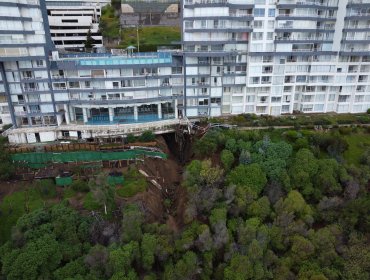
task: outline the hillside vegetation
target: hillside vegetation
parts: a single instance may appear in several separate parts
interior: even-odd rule
[[[184,168],[184,175],[180,187],[187,191],[186,208],[177,214],[182,221],[181,228],[175,229],[168,224],[148,223],[145,208],[133,201],[127,201],[121,211],[122,215],[116,216],[102,214],[100,218],[74,211],[66,201],[51,207],[45,207],[22,216],[12,230],[11,237],[0,249],[1,272],[6,279],[192,279],[239,280],[243,279],[356,280],[370,280],[370,197],[369,193],[370,163],[369,129],[357,127],[333,129],[329,131],[293,130],[246,131],[232,130],[212,130],[199,140],[195,141],[193,159]],[[99,177],[90,188],[99,208],[106,202],[109,211],[117,210],[111,195],[113,190],[104,183],[104,177]],[[132,174],[129,181],[131,190],[134,183]]]

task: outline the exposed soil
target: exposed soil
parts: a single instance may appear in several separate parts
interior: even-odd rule
[[[147,191],[136,195],[136,196],[125,201],[133,202],[137,202],[145,212],[149,222],[155,222],[166,223],[170,228],[176,232],[182,227],[187,195],[185,189],[181,187],[182,175],[184,163],[184,159],[190,159],[190,152],[185,152],[190,150],[191,144],[185,144],[181,151],[175,138],[175,134],[166,134],[168,135],[158,136],[157,139],[158,147],[169,156],[166,160],[154,158],[147,158],[142,162],[137,165],[137,169],[144,171],[148,176],[149,187]],[[157,183],[151,183],[153,179]]]
[[[5,196],[10,195],[15,192],[24,190],[26,189],[28,185],[21,181],[11,181],[3,182],[5,181],[1,182],[0,183],[0,203],[4,198]]]
[[[146,172],[150,177],[149,181],[153,179],[160,185],[161,189],[151,184],[149,189],[150,190],[143,194],[143,197],[147,207],[152,214],[156,219],[158,221],[167,223],[172,229],[176,231],[182,226],[183,214],[178,210],[183,208],[182,206],[185,202],[185,198],[180,197],[186,194],[180,191],[180,184],[182,177],[182,168],[175,159],[171,158],[165,160],[148,158],[143,163],[139,164],[138,168]]]
[[[164,160],[159,158],[147,158],[143,161],[137,163],[137,168],[145,172],[149,176],[147,179],[149,186],[146,192],[142,192],[131,198],[127,199],[117,199],[118,204],[121,208],[123,203],[132,202],[137,202],[145,212],[149,222],[154,222],[167,223],[170,228],[176,232],[183,227],[183,220],[187,196],[185,189],[181,187],[183,167],[192,158],[191,147],[191,137],[181,131],[177,136],[174,133],[156,137],[157,145],[162,151],[168,155],[168,159]],[[0,182],[0,202],[6,196],[15,192],[23,190],[30,185],[30,181],[14,181],[10,182]],[[68,200],[71,206],[80,212],[84,214],[82,194],[78,194]],[[62,198],[62,188],[57,188],[58,195],[56,200],[60,201]],[[66,166],[53,166],[53,170],[66,169]],[[156,183],[152,184],[151,180],[155,180]],[[120,168],[121,171],[126,168]]]

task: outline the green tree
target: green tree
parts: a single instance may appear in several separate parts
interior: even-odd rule
[[[226,141],[225,148],[230,151],[234,154],[238,151],[238,147],[237,142],[234,138],[230,138]]]
[[[256,194],[260,194],[267,182],[266,175],[259,164],[254,163],[249,165],[239,165],[230,171],[229,175],[227,177],[227,181],[231,184],[247,187],[254,191]]]
[[[139,140],[142,142],[150,142],[155,140],[155,136],[153,132],[149,130],[145,131],[140,135]]]
[[[239,163],[242,164],[246,165],[251,163],[252,162],[251,153],[247,150],[242,150],[239,157]]]
[[[229,170],[234,162],[234,156],[232,152],[226,149],[224,149],[221,153],[221,161],[225,169],[225,170]]]
[[[132,242],[128,243],[123,246],[119,248],[117,248],[109,252],[109,264],[114,274],[119,273],[123,273],[124,275],[128,273],[132,267],[132,263],[136,260],[139,259],[139,246],[138,242],[134,241],[130,241]]]
[[[108,42],[119,38],[120,36],[120,25],[119,18],[116,14],[116,12],[114,8],[110,5],[106,5],[102,10],[102,13],[99,24],[99,28],[104,38],[108,40]]]
[[[7,138],[0,136],[0,181],[9,179],[14,173],[15,169],[10,155],[8,151],[6,146],[7,142]]]
[[[203,158],[207,156],[211,156],[212,154],[216,152],[218,144],[217,146],[217,144],[216,139],[211,138],[211,137],[207,135],[201,139],[196,141],[194,145],[194,153],[198,156]]]
[[[317,172],[319,167],[317,159],[314,156],[309,150],[305,149],[300,149],[297,153],[290,167],[289,172],[293,189],[299,189],[306,198],[310,198],[314,191],[313,185],[312,181]]]
[[[145,270],[151,271],[153,263],[154,263],[155,259],[155,254],[157,243],[156,237],[154,235],[148,234],[147,233],[143,235],[143,238],[141,244],[141,257],[142,265]]]
[[[86,40],[84,44],[86,50],[87,49],[92,49],[94,46],[95,41],[92,36],[91,29],[89,29],[86,36]]]
[[[56,280],[72,279],[76,279],[80,278],[83,279],[83,277],[87,274],[88,270],[84,262],[83,257],[81,257],[77,259],[66,264],[62,267],[58,268],[53,274]]]
[[[130,242],[131,240],[140,241],[142,237],[142,225],[144,221],[144,217],[142,212],[140,210],[137,205],[133,204],[129,204],[122,210],[123,216],[121,226],[121,238],[123,242]]]
[[[266,219],[270,214],[271,210],[270,207],[270,203],[267,197],[265,196],[264,196],[253,202],[248,208],[248,215],[257,217],[261,219],[262,221]]]
[[[0,248],[0,255],[2,266],[2,273],[9,279],[51,279],[54,273],[63,264],[70,264],[55,275],[65,275],[73,271],[83,274],[85,270],[83,266],[78,270],[74,261],[83,255],[90,247],[88,243],[84,243],[89,239],[90,220],[79,216],[77,212],[63,205],[57,205],[49,209],[39,209],[21,217],[18,221],[13,233],[13,240]]]
[[[17,250],[13,250],[7,254],[2,259],[3,266],[1,272],[7,275],[7,279],[35,279],[42,278],[47,279],[51,277],[53,271],[57,269],[62,260],[62,255],[60,252],[58,243],[53,235],[49,234],[45,234],[37,239],[29,242],[22,248]]]
[[[104,211],[107,216],[107,207],[110,206],[114,206],[114,201],[115,187],[108,182],[108,174],[103,172],[103,173],[98,174],[95,178],[90,179],[89,184],[90,189],[95,199],[98,203],[104,207]]]
[[[190,251],[187,251],[183,256],[175,265],[175,279],[181,280],[192,279],[196,276],[195,275],[199,274],[200,272],[198,269],[198,260],[197,256],[194,252]]]
[[[253,266],[248,257],[243,255],[242,255],[237,254],[232,257],[230,262],[228,266],[224,269],[224,279],[227,280],[236,280],[253,279],[254,274],[253,271]]]
[[[292,239],[291,254],[292,258],[297,262],[295,263],[300,263],[305,260],[306,260],[311,257],[314,253],[315,249],[312,243],[307,239],[301,236],[295,235]]]

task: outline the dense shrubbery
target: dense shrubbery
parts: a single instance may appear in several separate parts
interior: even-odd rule
[[[6,150],[6,145],[8,141],[7,138],[0,136],[0,181],[9,179],[10,178],[14,175],[14,167],[12,162],[11,157],[7,149]]]
[[[210,122],[217,123],[229,123],[240,126],[262,127],[281,126],[293,126],[297,128],[304,126],[311,129],[315,126],[323,126],[323,127],[339,125],[344,124],[370,124],[370,116],[363,114],[356,115],[350,114],[345,114],[333,115],[321,114],[313,115],[299,114],[292,116],[278,116],[278,117],[267,115],[258,116],[251,114],[245,114],[230,117],[220,118],[214,118],[210,119]]]
[[[142,142],[150,142],[155,140],[155,135],[152,131],[148,130],[146,131],[144,131],[140,136],[136,137],[132,134],[128,134],[126,138],[127,143]]]

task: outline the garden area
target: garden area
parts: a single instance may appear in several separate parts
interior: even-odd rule
[[[137,48],[137,33],[139,34],[139,38],[140,52],[156,52],[158,47],[165,46],[171,46],[172,42],[181,41],[181,32],[179,27],[169,26],[144,26],[137,28],[126,28],[122,29],[121,34],[121,42],[119,46],[121,48],[126,48],[129,46],[133,46]]]

